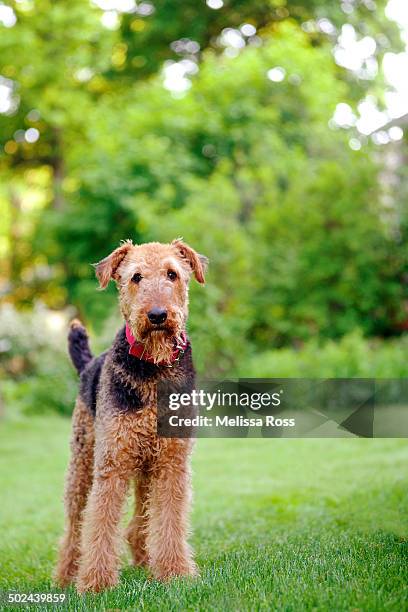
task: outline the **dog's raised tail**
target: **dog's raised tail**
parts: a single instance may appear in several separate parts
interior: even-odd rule
[[[75,367],[79,374],[83,371],[87,364],[92,360],[93,356],[90,350],[88,334],[85,328],[78,319],[73,319],[70,323],[70,328],[68,334],[68,348],[71,359]]]

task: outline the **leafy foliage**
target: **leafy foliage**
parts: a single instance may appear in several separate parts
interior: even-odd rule
[[[408,370],[405,357],[408,347],[406,338],[384,342],[375,339],[365,340],[360,331],[356,330],[344,336],[338,343],[331,340],[321,344],[315,341],[308,342],[298,351],[286,348],[271,350],[254,357],[248,363],[241,366],[240,371],[241,376],[263,377],[323,378],[407,378]]]
[[[112,313],[116,313],[114,288],[98,295],[90,264],[103,257],[123,239],[131,236],[134,241],[169,240],[179,235],[211,258],[207,288],[193,288],[190,330],[196,343],[199,368],[210,373],[233,374],[240,368],[240,354],[262,354],[272,347],[298,345],[311,339],[337,339],[357,328],[368,336],[398,335],[403,327],[407,268],[405,196],[390,193],[398,215],[392,221],[385,214],[382,165],[369,143],[360,151],[350,150],[347,131],[327,127],[339,102],[358,100],[365,91],[381,93],[381,80],[362,79],[340,68],[332,59],[339,29],[346,21],[361,36],[369,34],[376,40],[375,56],[378,60],[388,48],[398,49],[396,29],[383,15],[384,1],[372,12],[369,2],[355,1],[352,13],[345,13],[339,3],[280,1],[229,1],[220,11],[196,2],[177,3],[165,0],[137,5],[134,11],[118,14],[117,28],[104,28],[98,3],[37,1],[34,6],[29,0],[12,4],[17,20],[15,27],[2,28],[0,40],[0,73],[12,89],[14,109],[0,116],[0,136],[5,147],[0,155],[1,191],[0,258],[4,264],[2,278],[10,303],[29,308],[37,298],[57,310],[71,304],[96,332],[111,329]],[[185,92],[163,88],[163,68],[168,60],[191,62]],[[235,28],[244,45],[240,50],[225,48],[225,28]],[[244,23],[255,26],[257,35],[240,35]],[[269,70],[278,68],[281,78],[271,80]],[[27,130],[36,130],[37,140],[26,139]]]
[[[71,413],[77,390],[78,378],[67,358],[66,337],[66,325],[70,313],[57,314],[47,309],[42,304],[36,304],[32,312],[19,312],[7,304],[0,309],[0,379],[1,385],[0,392],[7,404],[27,414],[37,414],[52,411],[67,414]]]

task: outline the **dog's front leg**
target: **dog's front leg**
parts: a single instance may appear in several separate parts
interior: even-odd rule
[[[173,441],[180,447],[175,455],[170,452],[168,457],[162,457],[159,465],[152,476],[148,515],[148,524],[147,547],[150,567],[155,578],[165,580],[177,576],[193,576],[197,574],[197,570],[187,538],[189,530],[188,516],[190,507],[191,491],[188,442],[184,440]]]
[[[98,466],[96,465],[94,481],[84,515],[81,549],[81,558],[77,580],[77,586],[78,592],[92,591],[97,592],[115,586],[118,580],[119,550],[119,525],[122,507],[128,486],[128,480],[119,469],[112,469],[106,474],[98,474]]]
[[[149,475],[140,471],[136,477],[135,488],[135,505],[134,514],[126,530],[125,535],[130,547],[133,559],[134,566],[143,566],[147,565],[146,536],[146,528],[148,512],[148,506],[150,482]]]

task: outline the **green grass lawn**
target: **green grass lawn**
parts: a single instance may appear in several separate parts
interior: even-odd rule
[[[77,597],[73,589],[69,591],[69,610],[112,609],[143,610],[373,610],[406,610],[408,598],[408,472],[407,468],[408,442],[404,440],[330,439],[313,440],[201,439],[197,444],[194,460],[194,483],[193,542],[202,576],[195,580],[177,580],[168,585],[149,580],[143,570],[131,568],[126,550],[120,584],[115,590],[96,596]],[[0,545],[1,589],[47,591],[51,586],[50,578],[56,556],[56,544],[63,526],[62,490],[68,456],[69,421],[52,416],[18,420],[7,420],[0,423],[0,456],[1,518]]]

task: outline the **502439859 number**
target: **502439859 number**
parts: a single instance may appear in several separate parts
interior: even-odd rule
[[[0,598],[0,602],[3,603],[18,605],[41,603],[45,604],[47,603],[56,605],[65,603],[67,598],[67,594],[63,592],[57,592],[53,591],[47,592],[20,592],[12,590],[2,592]]]

